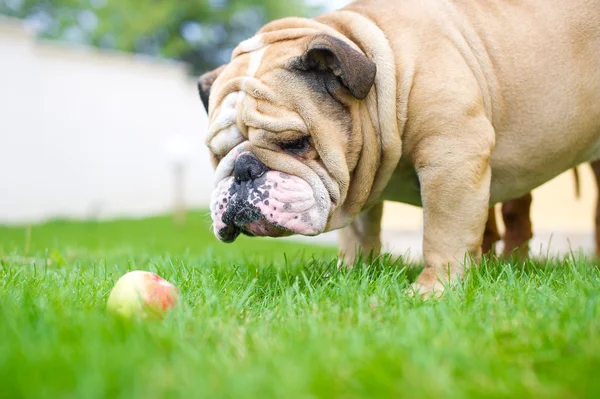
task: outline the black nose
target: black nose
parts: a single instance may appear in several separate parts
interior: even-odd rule
[[[268,170],[266,166],[254,155],[250,153],[246,153],[239,156],[235,162],[234,171],[234,177],[237,182],[247,181],[254,180],[260,177]]]

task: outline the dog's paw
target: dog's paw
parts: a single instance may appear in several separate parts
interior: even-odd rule
[[[337,269],[340,270],[350,270],[354,269],[357,263],[357,259],[354,257],[342,256],[338,258],[337,263]]]
[[[442,296],[446,288],[445,285],[438,281],[431,284],[425,284],[418,282],[413,283],[407,288],[403,291],[408,297],[414,298],[419,297],[424,300],[438,298]]]
[[[344,259],[340,258],[337,261],[337,269],[340,270],[346,269],[350,269],[351,267]]]

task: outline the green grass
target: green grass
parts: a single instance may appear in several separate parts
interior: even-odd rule
[[[187,227],[175,228],[168,217],[98,223],[54,222],[30,228],[0,227],[0,398],[286,398],[522,398],[600,398],[600,314],[600,273],[595,265],[579,256],[557,261],[505,265],[494,260],[471,272],[464,284],[440,300],[424,302],[406,297],[402,291],[417,274],[400,261],[392,262],[385,258],[361,265],[351,271],[336,271],[334,249],[266,239],[243,239],[232,245],[216,243],[203,214],[193,214]],[[133,268],[155,271],[178,286],[182,303],[160,323],[124,323],[105,313],[105,302],[116,279]]]

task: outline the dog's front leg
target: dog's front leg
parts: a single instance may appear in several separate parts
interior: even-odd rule
[[[339,231],[338,239],[340,259],[340,265],[344,264],[348,267],[352,267],[361,253],[366,256],[372,253],[374,256],[378,255],[381,249],[381,223],[383,211],[383,202],[379,202],[369,209],[363,212],[356,217],[351,224]]]
[[[424,223],[423,251],[425,268],[411,288],[424,296],[443,291],[447,284],[455,282],[462,277],[466,268],[480,257],[483,234],[488,216],[491,178],[490,157],[494,144],[494,131],[487,119],[480,117],[467,122],[454,124],[465,129],[460,132],[452,132],[432,135],[421,140],[415,150],[415,163],[421,186]]]

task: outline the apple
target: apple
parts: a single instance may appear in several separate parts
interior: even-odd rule
[[[136,270],[127,273],[120,278],[112,289],[107,302],[107,310],[125,318],[158,319],[162,319],[166,313],[176,305],[179,293],[176,287],[172,284],[154,273],[146,271]]]

